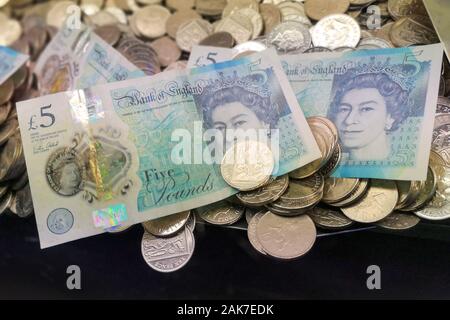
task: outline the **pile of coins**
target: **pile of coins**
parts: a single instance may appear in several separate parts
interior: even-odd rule
[[[281,259],[292,259],[300,257],[310,250],[316,239],[316,227],[325,230],[341,230],[351,226],[355,223],[372,224],[391,230],[405,230],[419,224],[420,218],[434,220],[450,218],[450,209],[436,203],[440,200],[446,203],[445,191],[447,166],[439,153],[431,150],[427,181],[398,181],[374,179],[336,178],[330,176],[338,165],[341,154],[337,130],[332,122],[322,117],[309,117],[308,122],[321,151],[322,157],[317,160],[286,175],[271,179],[263,186],[259,186],[259,182],[253,179],[255,172],[251,170],[241,170],[249,173],[246,190],[250,188],[248,181],[254,181],[254,188],[250,191],[242,191],[225,201],[197,209],[198,216],[209,223],[219,225],[235,223],[245,214],[248,225],[248,238],[253,247],[260,253]],[[249,148],[246,154],[240,154],[237,158],[247,158],[254,154]],[[229,176],[224,176],[225,182],[233,179]],[[232,180],[230,185],[237,186]]]
[[[31,191],[28,183],[28,179],[18,122],[14,100],[23,98],[31,87],[33,81],[33,77],[28,67],[24,65],[0,86],[0,215],[8,210],[20,217],[29,217],[33,212],[33,206],[31,198]]]
[[[39,55],[67,18],[79,14],[83,22],[94,29],[97,34],[148,75],[168,70],[185,68],[192,46],[200,44],[234,49],[235,58],[273,46],[281,53],[336,52],[417,45],[435,43],[439,41],[421,0],[294,0],[92,0],[66,1],[0,0],[0,45],[6,45],[31,56],[31,60],[9,80],[0,86],[0,135],[2,167],[0,171],[0,213],[8,209],[22,216],[33,211],[18,131],[14,102],[38,96],[46,90],[33,74],[34,64]],[[309,118],[308,122],[322,154],[321,158],[284,176],[272,177],[267,173],[273,165],[265,153],[264,172],[259,172],[258,179],[244,186],[234,182],[226,165],[221,167],[224,180],[242,192],[230,198],[189,212],[184,212],[144,223],[145,232],[142,241],[142,253],[148,265],[159,271],[166,272],[177,270],[187,263],[193,253],[195,241],[193,235],[196,215],[208,223],[219,225],[233,225],[245,215],[250,243],[261,253],[281,259],[293,259],[303,255],[312,247],[316,238],[316,228],[331,230],[347,228],[355,223],[372,223],[388,229],[405,229],[416,225],[420,219],[444,219],[450,217],[450,207],[447,201],[447,170],[450,166],[448,135],[450,131],[450,65],[444,58],[430,162],[426,181],[394,181],[334,178],[330,176],[342,157],[336,129],[328,119],[320,117]],[[116,228],[113,232],[121,232],[125,228]]]

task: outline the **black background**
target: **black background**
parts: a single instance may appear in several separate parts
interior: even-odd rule
[[[293,262],[282,262],[261,256],[250,245],[245,231],[198,224],[195,232],[196,244],[194,255],[186,267],[176,272],[168,274],[159,273],[148,267],[141,256],[140,245],[143,229],[138,225],[121,234],[105,234],[41,250],[34,218],[20,219],[14,216],[2,215],[0,219],[0,298],[5,299],[212,299],[364,299],[450,298],[450,228],[446,226],[424,223],[411,232],[391,233],[376,231],[362,231],[318,238],[312,250],[305,256]],[[381,268],[381,290],[368,290],[366,286],[366,268],[373,263]],[[81,290],[68,290],[66,286],[66,270],[69,265],[78,265],[81,269]]]

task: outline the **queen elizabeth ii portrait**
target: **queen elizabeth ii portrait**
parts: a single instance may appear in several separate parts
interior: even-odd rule
[[[68,148],[61,148],[53,152],[48,161],[46,167],[46,176],[50,186],[57,194],[65,196],[71,196],[76,194],[81,191],[82,185],[83,184],[84,170],[82,163],[78,158],[74,149]]]
[[[263,71],[242,77],[238,77],[236,72],[231,76],[227,77],[220,73],[220,78],[206,86],[201,94],[195,97],[198,108],[200,108],[203,115],[203,124],[205,129],[215,129],[220,131],[227,144],[236,138],[236,131],[242,130],[246,131],[250,129],[265,133],[270,138],[271,130],[276,129],[278,124],[279,118],[289,110],[283,96],[282,99],[268,89],[273,87],[270,83],[271,80],[270,71]]]
[[[390,154],[390,134],[399,129],[403,121],[408,117],[410,109],[408,105],[409,92],[384,73],[372,73],[354,74],[352,69],[345,74],[335,77],[333,85],[335,89],[333,99],[327,115],[335,124],[338,130],[340,142],[349,159],[361,161],[370,160],[382,160],[388,158]]]

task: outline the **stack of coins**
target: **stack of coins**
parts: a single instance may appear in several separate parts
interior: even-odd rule
[[[1,165],[0,172],[0,214],[4,213],[8,211],[18,215],[20,217],[29,217],[33,212],[33,207],[31,199],[31,193],[29,185],[21,139],[18,123],[16,110],[14,101],[24,98],[31,89],[33,82],[33,78],[29,63],[20,68],[8,79],[4,83],[0,85],[0,161]]]
[[[439,41],[421,0],[295,0],[94,0],[64,1],[2,0],[0,4],[0,45],[7,45],[31,56],[31,61],[0,87],[0,135],[2,163],[0,197],[0,213],[8,208],[19,215],[32,211],[31,198],[24,168],[14,103],[21,100],[39,96],[39,79],[33,78],[33,65],[46,45],[68,17],[79,17],[107,42],[148,75],[168,70],[185,68],[192,47],[197,44],[230,48],[234,48],[235,58],[273,46],[281,53],[336,52],[417,45],[435,43]],[[328,118],[312,117],[308,121],[322,154],[321,158],[284,176],[272,177],[268,174],[271,164],[262,167],[251,183],[244,186],[233,182],[227,167],[223,167],[224,180],[242,191],[232,198],[194,210],[208,224],[231,225],[246,216],[250,243],[261,253],[281,259],[293,259],[305,254],[312,246],[316,238],[316,227],[327,230],[347,228],[355,223],[371,223],[394,230],[409,228],[418,223],[420,219],[444,219],[450,217],[450,207],[447,201],[447,170],[450,166],[448,135],[450,131],[450,64],[444,58],[430,162],[426,181],[387,181],[363,179],[341,179],[329,177],[340,161],[341,151],[336,130]],[[189,260],[194,248],[194,239],[188,226],[196,216],[191,212],[187,223],[185,214],[181,213],[172,219],[160,219],[145,223],[142,251],[145,261],[154,269],[165,272],[179,269]],[[175,255],[163,256],[162,261],[153,258],[166,249]],[[125,230],[120,227],[109,231],[118,232]]]
[[[39,11],[40,5],[30,6],[33,1],[15,1],[8,4],[4,0],[0,13],[0,24],[7,22],[11,29],[0,29],[0,45],[8,46],[17,51],[30,56],[30,60],[20,68],[5,82],[0,85],[0,144],[1,148],[0,159],[1,163],[0,178],[1,187],[0,192],[0,214],[8,212],[23,218],[33,214],[33,207],[30,188],[25,163],[15,104],[16,102],[39,96],[36,78],[33,72],[35,61],[58,29],[47,24],[44,18],[34,14],[26,14],[25,10],[19,14],[14,6],[26,6],[31,12],[35,10]]]
[[[240,166],[239,182],[247,189],[226,200],[197,209],[198,216],[210,224],[227,225],[237,222],[244,214],[248,224],[247,232],[250,243],[259,253],[281,259],[292,259],[300,257],[310,250],[316,238],[316,227],[325,230],[340,230],[351,226],[355,223],[370,224],[392,230],[403,230],[411,228],[419,223],[420,218],[434,220],[448,218],[450,213],[445,192],[447,185],[446,175],[450,167],[438,152],[431,150],[427,181],[400,181],[373,179],[345,178],[337,178],[330,176],[339,163],[341,149],[338,142],[338,133],[333,123],[322,117],[312,117],[307,119],[321,151],[322,157],[317,160],[286,175],[278,177],[266,177],[267,183],[262,186],[254,178],[256,172]],[[222,171],[225,181],[239,189],[228,171]],[[255,152],[248,150],[248,155],[241,154],[236,158],[245,158]],[[244,178],[242,172],[248,172],[248,176]]]

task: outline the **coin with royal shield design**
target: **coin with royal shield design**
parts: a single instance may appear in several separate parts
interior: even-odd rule
[[[195,245],[195,240],[191,230],[185,227],[184,231],[179,233],[172,237],[166,238],[158,238],[144,231],[144,233],[141,244],[141,250],[143,258],[150,267],[160,272],[172,272],[178,270],[187,264],[193,254]]]

